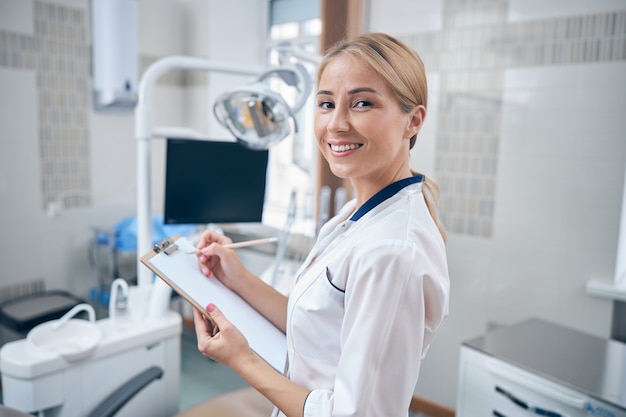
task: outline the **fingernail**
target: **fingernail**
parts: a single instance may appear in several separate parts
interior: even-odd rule
[[[206,310],[210,313],[214,311],[215,309],[215,305],[212,303],[211,303],[206,306]]]
[[[208,275],[208,269],[206,267],[202,267],[202,272],[204,275]]]
[[[200,252],[204,254],[206,254],[208,250],[208,247],[203,247],[205,248],[202,248]]]

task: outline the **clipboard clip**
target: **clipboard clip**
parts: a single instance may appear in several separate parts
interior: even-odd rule
[[[171,238],[167,238],[156,244],[153,247],[154,253],[158,254],[162,252],[169,256],[170,255],[178,250],[178,245],[173,242],[175,241]]]

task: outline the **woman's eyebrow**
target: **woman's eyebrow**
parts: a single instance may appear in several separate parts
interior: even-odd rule
[[[360,93],[367,92],[377,94],[375,95],[380,95],[380,93],[376,90],[372,88],[366,87],[359,87],[348,91],[349,96],[350,95],[358,94]],[[320,95],[327,95],[331,96],[334,94],[330,91],[326,90],[319,90],[317,93],[318,97]]]
[[[351,95],[357,94],[365,92],[373,93],[377,95],[380,95],[380,93],[376,90],[372,88],[368,87],[361,87],[350,90],[348,93]]]

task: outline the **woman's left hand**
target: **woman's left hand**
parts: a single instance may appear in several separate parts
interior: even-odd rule
[[[243,334],[230,322],[226,319],[220,310],[212,303],[206,307],[210,320],[200,311],[194,308],[194,320],[199,349],[204,355],[229,367],[267,398],[288,416],[302,416],[302,412],[309,390],[289,380],[285,376],[278,372],[252,350]]]
[[[206,309],[212,321],[208,320],[198,309],[193,309],[195,330],[198,343],[198,349],[202,354],[227,366],[234,369],[234,365],[241,365],[244,363],[243,359],[254,354],[250,347],[246,338],[231,322],[227,320],[220,310],[213,304],[209,304]]]

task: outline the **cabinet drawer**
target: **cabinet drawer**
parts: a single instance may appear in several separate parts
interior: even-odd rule
[[[585,395],[570,388],[555,383],[543,377],[474,350],[463,346],[461,350],[457,407],[457,417],[483,417],[487,416],[502,417],[576,417],[583,416],[626,417],[626,413],[608,404],[591,399]]]

